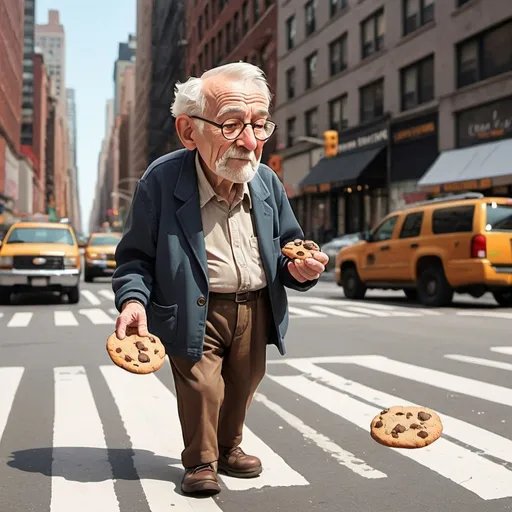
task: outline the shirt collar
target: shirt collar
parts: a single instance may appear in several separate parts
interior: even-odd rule
[[[214,196],[219,200],[223,200],[217,194],[208,180],[201,165],[198,151],[196,151],[195,164],[196,171],[198,178],[198,182],[200,201],[200,207],[203,208]],[[242,184],[236,184],[233,186],[237,187],[237,195],[235,199],[234,205],[247,198],[250,208],[252,208],[252,200],[247,182]]]

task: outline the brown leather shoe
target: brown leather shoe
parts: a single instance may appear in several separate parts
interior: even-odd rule
[[[189,494],[212,495],[219,493],[221,489],[217,479],[217,475],[214,466],[211,464],[202,464],[195,467],[186,469],[182,480],[181,487],[182,492]]]
[[[218,465],[218,468],[230,476],[241,478],[250,478],[258,476],[262,471],[262,467],[260,459],[257,457],[245,454],[239,446],[233,449],[224,450],[220,449]]]

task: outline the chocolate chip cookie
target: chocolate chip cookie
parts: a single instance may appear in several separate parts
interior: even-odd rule
[[[158,337],[151,335],[148,337],[142,337],[128,331],[126,337],[122,340],[118,339],[115,332],[108,337],[106,347],[108,353],[113,362],[118,366],[132,373],[141,374],[146,374],[154,372],[161,368],[164,363],[166,353],[163,345]]]
[[[370,432],[373,439],[383,445],[396,448],[422,448],[436,441],[442,435],[443,427],[440,417],[433,411],[427,408],[422,407],[404,406],[394,406],[381,412],[372,419],[370,427]]]
[[[286,244],[282,249],[283,254],[291,259],[298,259],[302,260],[313,257],[313,252],[320,250],[319,246],[314,242],[310,240],[305,240],[295,239],[295,240]]]

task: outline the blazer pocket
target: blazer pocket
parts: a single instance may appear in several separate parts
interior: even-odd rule
[[[161,305],[151,301],[148,310],[148,326],[149,332],[159,337],[162,343],[169,344],[173,343],[176,336],[178,317],[178,304],[170,305]]]
[[[276,254],[280,254],[281,252],[281,243],[280,236],[273,238],[273,247],[274,251]]]

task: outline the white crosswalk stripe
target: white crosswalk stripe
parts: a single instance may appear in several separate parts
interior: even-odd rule
[[[268,437],[270,425],[281,424],[303,438],[311,450],[328,456],[338,469],[341,482],[345,471],[367,482],[386,479],[398,471],[401,457],[418,465],[420,471],[431,472],[456,488],[461,488],[485,501],[512,497],[512,473],[506,465],[512,464],[512,440],[456,417],[450,405],[428,404],[442,416],[444,435],[432,445],[418,450],[385,449],[371,440],[362,453],[359,438],[353,448],[347,445],[347,428],[354,428],[354,433],[367,435],[371,419],[381,410],[392,405],[423,405],[340,376],[342,366],[353,365],[372,371],[387,373],[401,383],[413,380],[428,388],[433,386],[463,394],[470,398],[510,406],[512,390],[466,377],[406,363],[377,355],[351,355],[268,360],[267,391],[256,393],[254,402],[266,419],[252,424],[250,418],[244,428],[243,449],[260,456],[265,470],[257,479],[237,479],[219,474],[226,492],[268,488],[305,487],[314,485],[308,462],[298,453],[285,458],[279,453],[281,445],[276,438]],[[53,447],[50,512],[64,512],[71,502],[77,512],[90,510],[99,502],[104,512],[118,512],[120,508],[114,484],[115,478],[108,454],[104,422],[105,406],[99,408],[95,401],[88,368],[80,366],[53,368],[54,394]],[[192,512],[220,512],[223,502],[208,498],[198,500],[182,495],[175,480],[163,476],[155,478],[155,468],[183,469],[179,462],[183,446],[175,396],[156,373],[142,377],[122,371],[112,364],[99,367],[115,411],[127,434],[133,455],[133,463],[144,495],[139,498],[146,501],[151,511],[188,510]],[[24,378],[30,379],[30,371],[20,367],[0,368],[0,443],[11,416],[18,389]],[[311,415],[304,400],[335,418],[340,418],[349,425],[337,434],[328,436],[322,432],[324,423]],[[510,372],[509,362],[446,353],[445,359],[468,364],[464,369],[479,364]],[[76,448],[92,449],[94,454],[87,461],[88,479],[69,479],[64,476],[76,474],[84,461],[76,457]],[[506,357],[512,355],[512,347],[490,347],[489,351]],[[291,413],[292,395],[302,401]],[[170,368],[167,362],[161,370],[170,376]],[[320,366],[328,362],[330,370]]]

